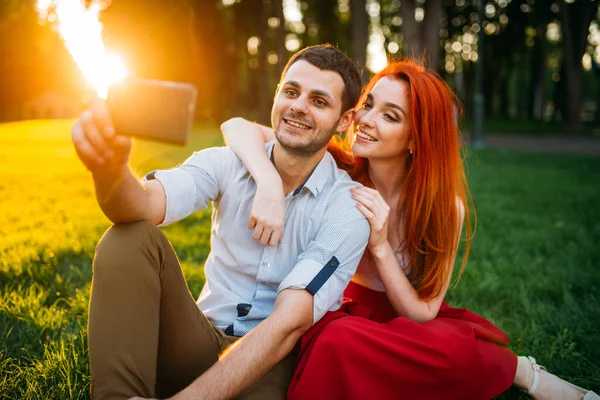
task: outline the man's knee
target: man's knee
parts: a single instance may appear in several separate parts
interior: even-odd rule
[[[158,257],[157,250],[158,243],[165,239],[163,234],[158,228],[146,221],[136,221],[138,222],[122,223],[114,225],[107,230],[99,242],[97,246],[93,264],[94,273],[103,270],[115,268],[122,271],[123,268],[138,266],[143,259],[153,259]]]

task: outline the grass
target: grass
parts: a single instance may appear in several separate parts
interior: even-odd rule
[[[600,307],[600,209],[598,205],[600,174],[600,159],[594,159],[487,150],[470,154],[469,177],[478,213],[479,223],[467,269],[457,287],[450,292],[448,299],[454,306],[466,307],[492,321],[508,333],[512,340],[511,348],[519,354],[533,355],[551,370],[578,384],[600,391]],[[10,399],[65,398],[89,398],[89,374],[86,343],[87,306],[91,277],[91,262],[97,241],[109,224],[96,205],[89,175],[77,161],[69,139],[70,121],[31,121],[0,125],[0,319],[0,398]],[[198,294],[205,279],[201,266],[209,251],[209,213],[201,212],[164,229],[177,251],[192,292]],[[221,143],[218,134],[213,128],[197,128],[190,144],[185,149],[136,141],[131,163],[139,173],[176,164],[197,149]],[[501,399],[516,399],[522,396],[515,390],[509,390]]]

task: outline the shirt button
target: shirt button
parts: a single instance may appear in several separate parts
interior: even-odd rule
[[[266,262],[261,262],[261,267],[265,267],[266,268],[270,267],[270,263]]]

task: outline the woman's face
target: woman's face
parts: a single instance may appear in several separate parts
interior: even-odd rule
[[[410,138],[410,111],[408,98],[409,94],[409,87],[406,82],[390,77],[382,77],[374,86],[363,103],[359,105],[354,122],[354,141],[351,149],[355,155],[371,159],[389,159],[406,157],[413,147],[413,142]]]

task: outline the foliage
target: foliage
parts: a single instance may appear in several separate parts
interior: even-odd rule
[[[579,117],[600,122],[600,71],[582,71],[581,55],[600,60],[600,35],[594,35],[600,23],[599,0],[550,1],[512,0],[300,0],[287,2],[299,4],[301,20],[284,20],[281,0],[185,0],[136,2],[124,0],[112,3],[102,14],[104,40],[109,50],[116,52],[138,76],[159,79],[190,81],[199,88],[196,119],[219,123],[231,116],[242,116],[268,123],[270,101],[282,68],[292,52],[304,46],[327,42],[337,45],[363,67],[367,59],[367,40],[377,36],[392,58],[413,55],[419,59],[424,47],[433,65],[454,88],[470,113],[475,87],[475,63],[482,56],[487,116],[518,120],[527,118],[539,121],[551,119],[570,122],[568,134],[580,130]],[[7,0],[0,5],[0,87],[0,120],[29,118],[23,110],[44,93],[58,93],[78,103],[89,89],[49,22],[41,25],[35,10],[36,0],[23,1]],[[550,26],[559,30],[557,38],[547,39]],[[477,13],[481,4],[485,4],[485,18],[480,22]],[[483,47],[478,44],[477,31],[485,31]],[[560,28],[571,27],[560,34]],[[571,39],[563,41],[566,32]]]

